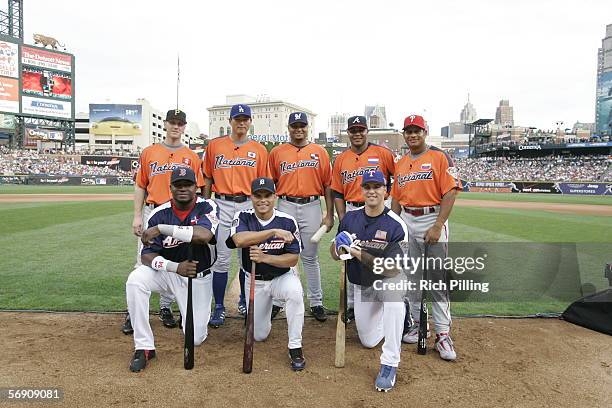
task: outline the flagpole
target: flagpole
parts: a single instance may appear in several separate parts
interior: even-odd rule
[[[180,57],[178,53],[177,56],[177,72],[176,99],[176,109],[179,109],[179,93],[180,73]]]

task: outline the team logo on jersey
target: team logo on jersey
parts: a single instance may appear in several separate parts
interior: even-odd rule
[[[448,167],[446,171],[447,171],[447,173],[455,179],[458,180],[459,178],[459,169],[456,167]]]
[[[190,220],[190,224],[192,225],[196,225],[198,223],[199,219],[197,216],[193,216]]]
[[[251,158],[255,159],[256,157],[256,153],[254,152],[249,152],[251,151],[247,152],[247,156],[250,158]]]
[[[353,244],[358,246],[361,248],[365,248],[377,250],[383,250],[388,246],[388,242],[383,242],[377,241],[371,240],[373,241],[361,240],[357,239],[353,241]]]
[[[387,232],[385,231],[377,230],[375,234],[375,239],[384,240],[386,240],[387,234]]]
[[[379,158],[375,157],[369,157],[368,160],[368,164],[378,164],[379,162]]]
[[[281,162],[280,167],[281,175],[285,174],[290,173],[300,168],[318,168],[319,164],[318,160],[301,160],[296,163]]]
[[[271,240],[271,241],[263,243],[258,246],[261,249],[266,250],[283,249],[285,244],[284,240],[274,239]]]
[[[396,177],[396,181],[399,187],[402,187],[408,183],[419,180],[433,180],[433,170],[424,171],[409,173],[411,174],[401,175],[401,174]]]
[[[183,158],[182,163],[187,164],[185,165],[190,166],[191,164],[191,159],[189,158]]]
[[[163,249],[164,248],[173,248],[178,246],[183,242],[181,241],[176,239],[171,236],[167,236],[162,242]]]
[[[342,184],[348,184],[354,182],[357,177],[361,176],[367,172],[370,171],[376,171],[378,168],[378,166],[369,166],[367,167],[363,167],[356,170],[350,171],[345,170],[340,173],[342,180]]]
[[[313,153],[313,154],[310,155],[311,159],[315,160],[319,160],[319,155]]]
[[[421,170],[430,170],[432,166],[431,163],[425,163],[421,165]]]
[[[151,171],[150,176],[153,176],[166,173],[171,172],[176,168],[183,165],[181,164],[183,163],[166,163],[162,165],[159,165],[157,161],[150,163],[149,166]]]
[[[256,160],[246,158],[226,159],[225,156],[222,154],[215,157],[215,162],[214,169],[220,168],[243,167],[247,167],[256,168]]]
[[[239,223],[239,218],[234,218],[232,222],[231,227],[234,228],[238,227]]]

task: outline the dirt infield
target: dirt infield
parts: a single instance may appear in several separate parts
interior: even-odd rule
[[[0,315],[0,337],[5,358],[0,368],[1,387],[60,387],[66,393],[63,402],[47,405],[102,407],[119,406],[288,407],[548,407],[608,407],[612,405],[612,358],[610,337],[557,320],[455,319],[453,331],[459,358],[455,363],[443,362],[434,351],[425,356],[417,356],[414,346],[404,345],[395,389],[387,394],[375,392],[373,382],[379,367],[380,348],[366,349],[359,345],[354,325],[348,327],[346,368],[334,368],[335,317],[322,324],[308,318],[303,335],[307,369],[296,374],[288,367],[286,321],[275,319],[270,337],[266,342],[256,344],[253,374],[242,374],[243,320],[230,319],[224,327],[210,331],[207,341],[197,349],[195,370],[187,371],[182,368],[182,336],[179,329],[165,329],[154,315],[151,320],[156,339],[158,357],[141,373],[129,373],[128,365],[133,349],[132,337],[119,333],[122,315],[20,313],[4,312]]]
[[[500,208],[507,208],[529,210],[541,210],[561,213],[604,216],[612,216],[612,206],[581,204],[573,204],[551,203],[528,202],[458,199],[455,205],[465,207]],[[133,194],[0,194],[0,203],[41,202],[84,201],[120,201],[133,200]]]

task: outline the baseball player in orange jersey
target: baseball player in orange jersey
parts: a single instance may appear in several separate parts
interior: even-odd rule
[[[392,193],[392,210],[400,216],[408,226],[409,238],[409,254],[411,258],[420,258],[424,253],[426,244],[428,258],[445,258],[447,254],[447,244],[449,237],[448,221],[456,196],[462,187],[452,159],[442,150],[426,144],[427,128],[425,120],[420,115],[409,115],[404,122],[403,134],[410,152],[396,163]],[[456,359],[456,353],[449,334],[451,323],[449,296],[448,291],[432,290],[432,312],[436,337],[435,347],[442,359],[451,361]],[[417,343],[419,323],[421,292],[417,290],[408,290],[407,296],[414,325],[407,327],[403,338],[405,343]],[[428,270],[429,280],[446,282],[445,270]],[[423,272],[420,267],[415,274],[409,275],[409,279],[420,280]]]
[[[231,107],[229,120],[232,131],[231,135],[216,138],[208,143],[202,165],[206,184],[204,192],[205,198],[211,198],[211,192],[215,192],[215,201],[219,208],[219,223],[217,253],[217,260],[213,268],[213,292],[215,300],[215,309],[209,323],[211,327],[216,328],[224,324],[225,318],[224,299],[230,265],[231,251],[225,243],[228,236],[234,216],[238,212],[252,208],[250,197],[252,181],[259,177],[270,177],[268,162],[268,154],[266,148],[261,144],[248,138],[248,131],[252,123],[250,106],[243,104],[238,104]],[[246,305],[244,301],[244,278],[241,276],[241,298],[238,306],[241,314],[246,313]]]
[[[135,179],[133,232],[136,236],[141,237],[145,225],[153,209],[167,202],[172,198],[170,188],[170,177],[173,170],[177,167],[188,167],[195,171],[197,182],[197,187],[204,187],[204,181],[201,171],[201,161],[195,152],[181,143],[181,135],[185,132],[186,122],[186,113],[178,109],[171,109],[167,113],[164,123],[166,134],[164,141],[158,144],[154,144],[144,149],[139,158],[139,165]],[[173,300],[171,294],[160,293],[160,317],[165,327],[174,328],[177,324],[170,307]],[[127,335],[133,332],[131,321],[128,313],[122,327],[123,333]],[[135,268],[141,265],[140,255],[142,248],[142,243],[139,238],[137,260]]]
[[[309,300],[311,313],[317,320],[322,322],[327,319],[323,305],[323,301],[318,254],[318,243],[313,243],[309,240],[319,228],[325,224],[329,232],[334,225],[332,191],[330,187],[331,181],[331,166],[328,154],[324,148],[317,144],[308,142],[308,119],[305,112],[294,112],[289,115],[288,126],[290,142],[276,147],[270,152],[269,165],[273,180],[276,184],[279,210],[294,217],[298,224],[304,248],[300,255],[308,285],[307,296]],[[326,197],[326,216],[322,218],[320,196]]]
[[[386,186],[390,186],[390,178],[394,172],[394,155],[389,149],[367,141],[368,127],[365,116],[353,116],[348,119],[347,131],[351,145],[349,149],[340,154],[336,159],[333,166],[331,187],[335,195],[334,203],[340,222],[346,212],[364,207],[364,199],[361,186],[362,176],[366,171],[375,170],[380,170],[387,180]],[[354,319],[353,297],[354,291],[353,283],[348,282],[347,291],[347,311],[346,315],[347,321]]]

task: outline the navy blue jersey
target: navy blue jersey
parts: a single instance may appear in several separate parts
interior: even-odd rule
[[[260,220],[256,215],[253,209],[241,211],[236,214],[231,226],[230,235],[226,242],[228,248],[236,248],[233,237],[236,233],[243,232],[255,232],[273,229],[280,229],[292,232],[295,238],[291,243],[287,244],[281,239],[271,238],[257,245],[264,250],[267,254],[276,255],[281,255],[287,253],[299,254],[301,250],[302,246],[297,223],[293,217],[285,213],[275,209],[272,217],[266,221]],[[280,276],[290,270],[290,268],[281,268],[263,263],[258,263],[256,271],[256,279],[261,280],[271,280],[275,277]],[[251,263],[248,247],[241,250],[241,267],[245,272],[250,273],[251,269]]]
[[[149,217],[146,228],[162,224],[182,226],[200,226],[206,228],[214,234],[208,245],[192,245],[193,260],[198,261],[197,272],[204,272],[204,276],[210,272],[210,268],[216,259],[216,249],[215,249],[219,210],[217,204],[212,200],[208,200],[198,197],[192,210],[182,214],[173,208],[170,201],[156,208]],[[171,261],[180,262],[188,260],[188,244],[172,237],[161,234],[154,239],[153,245],[143,247],[141,254],[156,253]]]
[[[402,248],[399,243],[408,241],[408,230],[406,225],[399,216],[385,207],[383,211],[379,216],[373,217],[366,215],[364,208],[347,212],[339,225],[338,232],[345,231],[355,235],[354,243],[364,251],[375,257],[388,257],[393,258],[397,255],[403,256]],[[354,258],[347,261],[348,281],[366,287],[372,285],[375,280],[382,279],[381,275],[375,275],[370,268],[366,268],[358,259]]]

